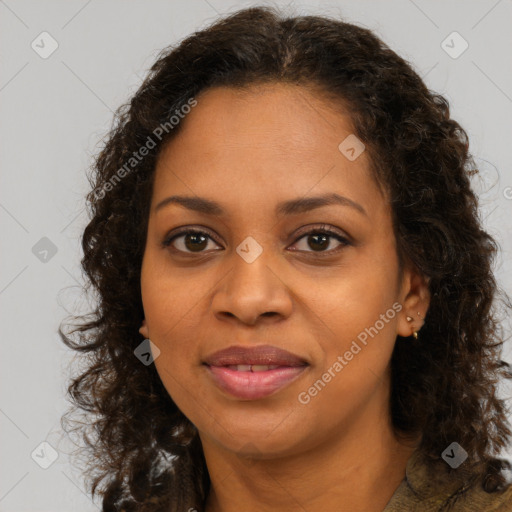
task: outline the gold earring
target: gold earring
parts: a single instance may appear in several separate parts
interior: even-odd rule
[[[413,331],[412,335],[416,341],[418,338],[418,333],[417,331]],[[408,316],[406,316],[406,320],[409,322],[410,322],[414,319],[412,317]],[[420,316],[421,319],[424,320],[421,316],[419,312],[417,312],[418,316]]]
[[[418,333],[416,330],[413,334],[414,337],[417,341],[418,337]],[[424,317],[421,316],[419,312],[417,312],[417,314],[420,318],[423,322],[424,321]]]

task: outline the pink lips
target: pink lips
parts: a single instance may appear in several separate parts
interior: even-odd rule
[[[233,346],[223,350],[216,352],[205,359],[205,363],[213,380],[221,389],[238,398],[252,400],[263,398],[282,388],[294,380],[307,368],[308,364],[305,360],[289,352],[273,346],[266,346],[251,347]]]

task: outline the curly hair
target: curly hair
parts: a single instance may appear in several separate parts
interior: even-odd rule
[[[90,220],[83,233],[81,265],[87,276],[86,291],[93,287],[98,299],[94,312],[73,318],[80,321],[70,333],[58,332],[66,345],[81,354],[86,367],[71,379],[67,390],[72,406],[61,419],[66,432],[78,431],[84,441],[92,496],[102,495],[103,511],[183,511],[192,507],[201,512],[211,485],[197,429],[177,407],[162,384],[154,364],[142,365],[133,352],[142,340],[138,330],[144,317],[140,280],[156,161],[163,145],[179,132],[181,123],[171,126],[168,118],[203,91],[216,86],[244,88],[263,83],[289,83],[312,89],[348,109],[357,137],[363,141],[370,157],[372,177],[388,193],[400,268],[409,261],[428,279],[431,302],[419,340],[397,337],[392,356],[390,414],[396,435],[420,434],[419,450],[425,455],[429,469],[444,463],[439,456],[454,439],[468,452],[467,463],[487,493],[497,491],[507,484],[501,470],[511,468],[510,462],[496,457],[511,441],[505,401],[497,396],[500,378],[512,378],[511,366],[500,359],[504,341],[498,305],[512,309],[509,297],[497,285],[491,268],[499,245],[482,227],[476,193],[471,189],[470,174],[477,172],[465,130],[451,118],[447,99],[429,90],[415,71],[371,31],[343,21],[320,16],[285,16],[272,7],[251,7],[225,17],[162,51],[131,100],[118,108],[104,145],[94,158],[87,201]],[[86,420],[73,420],[75,414]]]

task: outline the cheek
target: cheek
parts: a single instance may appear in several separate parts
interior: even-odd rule
[[[301,389],[298,398],[303,415],[313,418],[324,417],[324,430],[337,429],[342,418],[355,418],[370,404],[380,400],[387,401],[387,381],[386,374],[396,338],[396,312],[391,303],[388,308],[378,308],[365,302],[365,310],[356,317],[352,315],[345,322],[341,313],[337,320],[332,322],[325,337],[317,339],[324,352],[321,363]],[[369,314],[371,309],[376,314]]]
[[[311,380],[313,382],[320,380],[318,387],[323,389],[322,381],[330,391],[326,392],[322,390],[325,399],[351,394],[352,398],[365,395],[385,372],[390,359],[396,338],[397,314],[401,309],[392,284],[395,274],[384,271],[376,266],[360,265],[351,267],[351,271],[338,280],[330,280],[329,285],[322,287],[323,292],[309,293],[307,305],[312,309],[308,314],[311,321],[317,323],[318,327],[316,339],[323,353],[322,364],[318,366]]]
[[[333,272],[330,276],[310,283],[301,293],[304,303],[311,308],[316,318],[332,331],[332,336],[336,339],[342,332],[345,337],[355,336],[360,331],[376,322],[392,305],[397,298],[392,282],[395,274],[391,269],[381,269],[362,260],[356,264]]]
[[[165,310],[161,310],[155,325],[151,339],[156,343],[160,350],[160,355],[155,361],[156,368],[162,382],[168,393],[181,410],[188,416],[189,409],[192,405],[194,411],[197,406],[197,398],[198,394],[197,383],[201,374],[204,370],[201,363],[200,340],[204,339],[205,333],[200,331],[200,323],[194,315],[193,306],[198,300],[185,304],[184,298],[181,302],[177,300],[167,301]]]
[[[162,271],[148,260],[143,267],[141,278],[141,289],[145,316],[149,330],[149,336],[151,340],[160,350],[160,354],[155,360],[155,365],[159,375],[166,389],[173,399],[184,393],[183,385],[190,379],[191,370],[199,361],[198,345],[197,341],[201,335],[198,330],[201,324],[197,317],[201,301],[201,296],[204,297],[204,288],[195,286],[194,279],[179,277],[179,271],[174,273],[171,279],[170,273]]]
[[[151,339],[165,344],[167,337],[176,338],[176,331],[182,329],[183,321],[186,325],[187,317],[194,316],[194,307],[205,295],[205,285],[197,281],[190,273],[176,268],[172,269],[163,255],[156,256],[150,252],[146,255],[141,272],[141,292],[145,316],[150,329]]]

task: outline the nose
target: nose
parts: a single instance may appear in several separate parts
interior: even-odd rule
[[[234,251],[232,256],[231,267],[224,278],[220,280],[218,289],[214,293],[212,304],[214,314],[220,321],[233,320],[249,325],[254,325],[263,318],[278,321],[290,316],[293,305],[291,292],[285,280],[284,273],[279,271],[279,266],[267,256],[268,252],[264,250],[256,260],[249,263]]]

